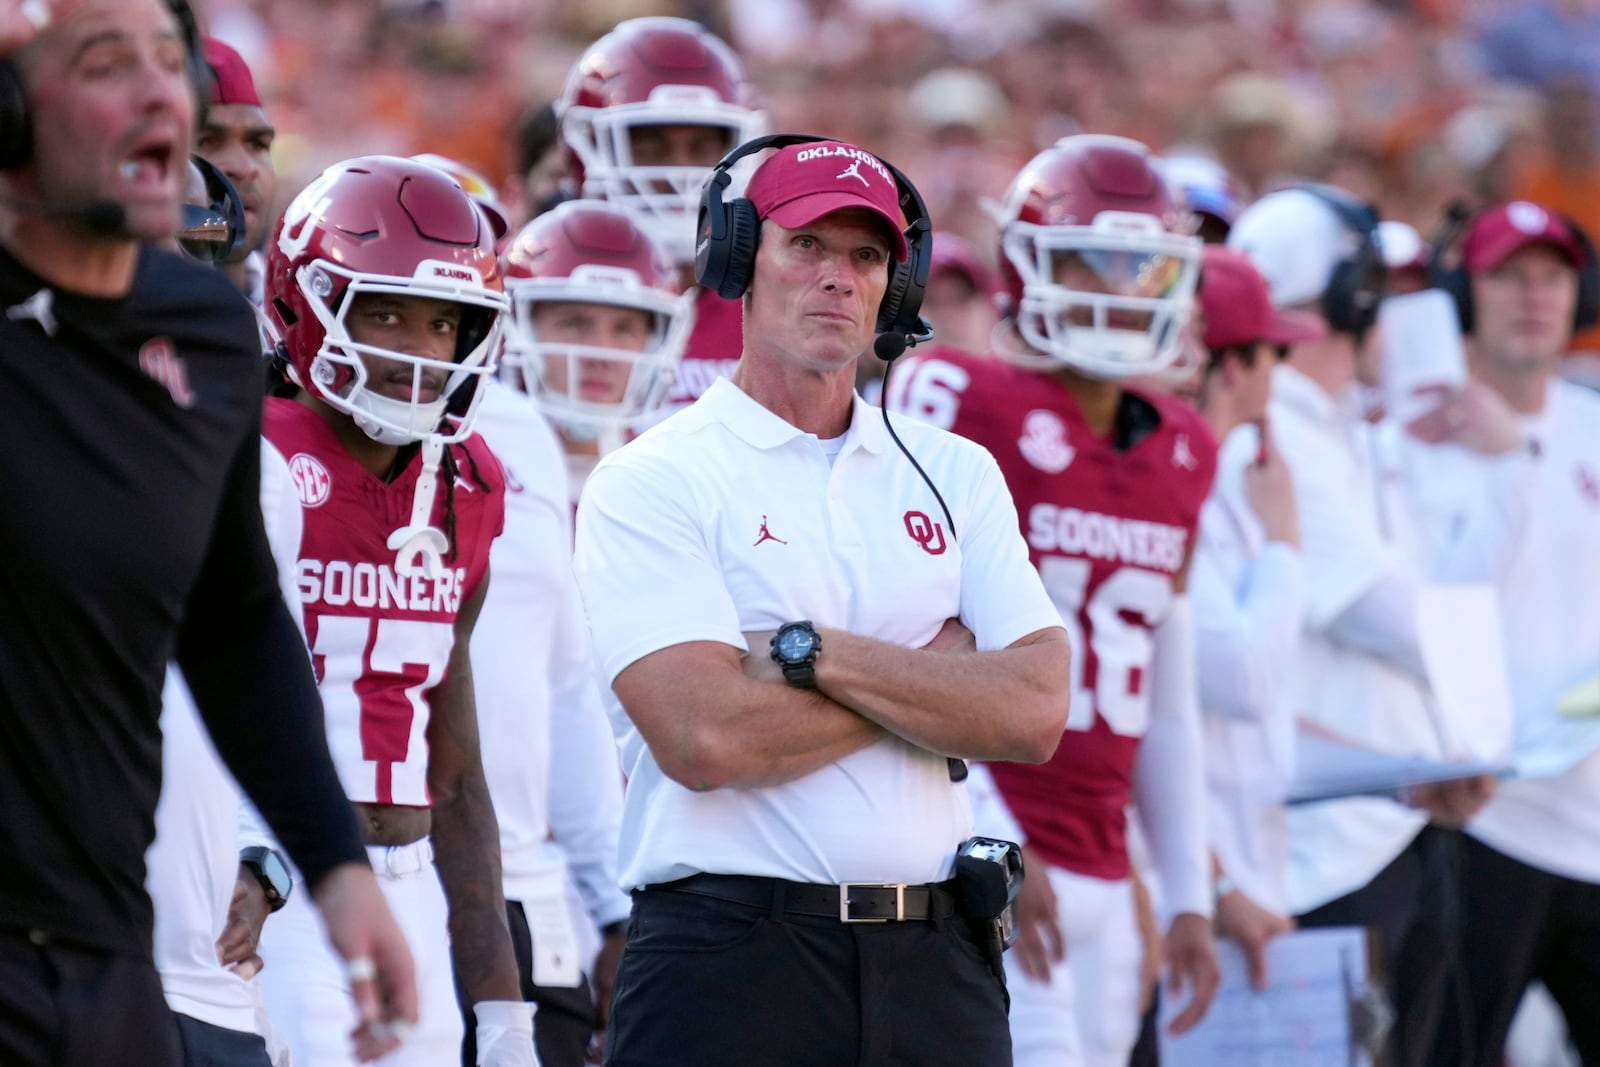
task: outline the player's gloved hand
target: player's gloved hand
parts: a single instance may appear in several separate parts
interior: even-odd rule
[[[473,1007],[476,1023],[477,1067],[539,1067],[533,1036],[534,1004],[518,1001],[479,1001]]]

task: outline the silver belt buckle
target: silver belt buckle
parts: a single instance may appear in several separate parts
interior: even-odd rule
[[[905,920],[905,885],[896,883],[845,883],[840,885],[840,921],[844,923],[861,923],[865,922],[878,923],[891,921],[890,917],[877,918],[871,917],[858,917],[850,915],[850,891],[855,888],[876,889],[894,889],[896,904],[893,921]]]

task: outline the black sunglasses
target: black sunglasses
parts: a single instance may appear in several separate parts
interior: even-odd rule
[[[191,161],[201,173],[206,187],[207,203],[203,205],[185,205],[177,234],[178,243],[185,253],[197,260],[208,263],[221,262],[236,253],[243,244],[246,224],[243,202],[232,184],[217,167],[199,155],[191,155]]]

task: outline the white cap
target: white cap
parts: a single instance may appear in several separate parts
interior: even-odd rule
[[[1384,220],[1379,222],[1377,230],[1377,240],[1386,267],[1390,270],[1423,269],[1428,265],[1429,248],[1417,230],[1407,223],[1396,220]]]
[[[1359,248],[1361,238],[1347,227],[1332,206],[1318,196],[1299,188],[1270,193],[1244,210],[1231,228],[1226,244],[1247,254],[1267,281],[1273,304],[1280,308],[1293,307],[1319,299],[1326,290],[1336,266]]]
[[[906,101],[908,113],[925,127],[935,129],[950,126],[967,126],[984,132],[1005,119],[1010,107],[1004,92],[986,74],[966,68],[947,67],[930,72],[918,80],[910,90]]]

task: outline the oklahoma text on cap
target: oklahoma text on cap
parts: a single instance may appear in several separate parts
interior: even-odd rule
[[[765,161],[751,178],[745,194],[762,220],[770,218],[786,229],[799,229],[834,211],[862,207],[883,218],[892,234],[894,258],[904,263],[907,251],[897,185],[891,173],[875,155],[843,142],[821,142],[787,146]]]

